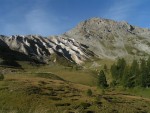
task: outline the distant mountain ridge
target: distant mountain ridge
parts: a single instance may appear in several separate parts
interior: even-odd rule
[[[76,27],[69,31],[59,36],[56,36],[44,37],[36,35],[31,35],[23,36],[19,35],[7,37],[7,36],[0,35],[0,57],[5,58],[7,57],[5,56],[11,56],[17,59],[26,59],[24,60],[32,59],[38,61],[38,62],[47,63],[52,60],[51,57],[54,54],[60,55],[66,59],[72,62],[74,62],[78,64],[81,64],[88,59],[90,59],[94,56],[103,59],[111,59],[113,60],[118,57],[125,57],[129,58],[140,57],[144,57],[150,55],[150,30],[134,26],[131,25],[126,22],[122,21],[123,22],[117,22],[112,20],[99,18],[92,18],[90,19],[82,22],[77,25]]]

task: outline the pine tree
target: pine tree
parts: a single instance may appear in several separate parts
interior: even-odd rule
[[[117,64],[118,78],[119,79],[121,79],[124,72],[124,70],[126,66],[126,62],[124,58],[120,59],[118,59]]]
[[[150,56],[147,61],[147,66],[148,70],[147,75],[147,87],[150,87]]]
[[[131,69],[129,66],[126,66],[124,72],[123,76],[122,81],[123,86],[126,87],[130,88],[134,87],[135,82],[134,84],[134,78],[132,74]]]
[[[114,80],[118,79],[117,78],[117,66],[118,65],[114,64],[111,66],[110,72],[111,70],[111,74]]]
[[[130,68],[130,72],[133,79],[133,82],[132,80],[134,87],[138,85],[138,80],[140,73],[139,75],[140,70],[139,69],[139,65],[137,61],[138,60],[133,60],[133,61]]]
[[[103,70],[101,70],[99,74],[98,83],[101,88],[105,88],[108,87],[108,86],[105,74]]]
[[[141,72],[139,79],[139,85],[142,87],[146,87],[147,85],[148,71],[147,64],[146,66],[146,61],[142,59],[141,61],[141,65],[140,72],[141,70],[140,74]]]
[[[117,64],[113,64],[111,67],[111,73],[114,80],[118,83],[120,83],[121,80],[123,76],[126,65],[126,61],[122,58],[123,59],[118,59]]]
[[[106,63],[104,66],[104,71],[107,72],[108,70]]]

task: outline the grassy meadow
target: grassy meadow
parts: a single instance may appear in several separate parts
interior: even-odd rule
[[[97,75],[99,70],[103,68],[104,64],[108,62],[104,61],[99,61],[98,64],[93,68],[89,66],[93,63],[88,61],[87,66],[81,69],[75,66],[69,67],[56,64],[36,66],[29,65],[29,62],[18,62],[23,67],[20,69],[0,66],[0,70],[4,72],[4,80],[0,81],[0,113],[150,113],[150,89],[143,89],[139,88],[129,89],[125,89],[121,87],[116,88],[112,88],[102,89],[97,86]],[[111,80],[110,73],[106,73],[109,82]],[[87,92],[89,89],[92,91],[92,95],[88,95]]]

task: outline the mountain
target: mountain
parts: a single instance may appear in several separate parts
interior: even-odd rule
[[[103,59],[107,58],[110,59],[114,59],[118,57],[125,57],[129,58],[138,57],[142,57],[150,54],[150,30],[134,26],[131,25],[124,21],[120,22],[113,21],[113,20],[98,18],[91,18],[91,19],[84,21],[77,25],[76,27],[62,35],[69,38],[72,38],[90,48],[87,48],[92,51],[101,58]]]
[[[81,63],[92,55],[92,52],[88,51],[87,50],[83,45],[75,41],[74,39],[57,36],[53,37],[46,38],[39,36],[34,35],[22,36],[18,35],[9,37],[0,35],[0,57],[7,60],[7,59],[26,60],[33,60],[40,63],[48,63],[52,58],[52,56],[57,55],[62,56],[66,59],[72,62],[74,62],[78,64],[82,64]],[[57,59],[52,59],[55,60]]]
[[[118,57],[133,58],[137,57],[138,58],[148,56],[150,53],[150,30],[138,27],[131,25],[124,21],[120,22],[117,22],[112,20],[100,18],[92,18],[90,19],[82,22],[77,25],[76,27],[69,31],[59,36],[41,37],[43,36],[34,35],[20,36],[22,35],[10,36],[11,37],[1,35],[0,38],[0,57],[4,59],[28,60],[33,60],[42,63],[47,63],[50,61],[55,61],[58,59],[52,59],[52,56],[57,55],[58,55],[72,62],[74,62],[78,64],[82,64],[85,60],[90,59],[94,56],[103,59],[115,59]]]

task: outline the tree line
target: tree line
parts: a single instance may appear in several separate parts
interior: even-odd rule
[[[117,62],[112,65],[110,69],[110,72],[112,76],[112,80],[113,79],[111,83],[110,82],[110,86],[114,86],[121,85],[124,87],[132,88],[135,87],[142,87],[147,88],[145,87],[150,87],[150,56],[147,60],[143,59],[137,60],[133,60],[133,61],[129,66],[127,63],[124,58],[118,59]],[[107,80],[105,74],[103,70],[101,70],[99,74],[98,81],[99,86],[104,88],[108,87]],[[107,67],[105,64],[104,69],[104,71]]]

